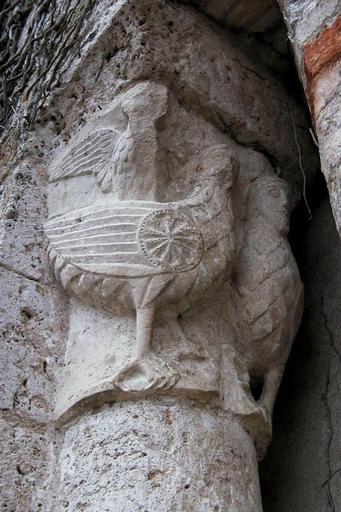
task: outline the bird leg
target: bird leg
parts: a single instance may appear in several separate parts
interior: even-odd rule
[[[168,389],[174,385],[179,377],[178,372],[163,360],[155,355],[151,350],[151,345],[153,333],[155,316],[155,306],[152,304],[147,307],[136,308],[136,342],[135,355],[132,361],[127,364],[119,373],[115,379],[115,386],[124,391],[151,391],[159,389]]]
[[[156,306],[152,305],[144,308],[137,308],[136,313],[136,360],[138,361],[145,357],[149,353],[151,349],[151,343],[153,334],[155,315],[155,307]]]
[[[280,365],[272,368],[265,374],[263,388],[261,396],[258,402],[259,405],[264,407],[266,410],[270,420],[271,420],[273,412],[274,405],[279,388],[282,378],[285,367],[285,365]]]

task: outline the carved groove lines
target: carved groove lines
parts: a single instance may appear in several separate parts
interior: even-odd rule
[[[170,209],[164,209],[152,212],[144,217],[140,225],[138,235],[138,243],[141,250],[150,263],[155,267],[159,267],[169,271],[181,271],[193,269],[200,262],[203,252],[203,243],[201,233],[196,229],[187,216],[177,213]]]
[[[50,177],[50,181],[56,181],[64,178],[92,173],[99,173],[104,166],[110,161],[114,148],[114,132],[109,129],[103,129],[95,132],[89,135],[72,149],[69,153],[55,168],[52,172]]]
[[[87,271],[100,272],[105,270],[114,271],[119,267],[122,275],[122,267],[127,268],[134,266],[138,276],[140,267],[142,275],[147,267],[152,267],[156,270],[172,272],[187,270],[195,267],[201,259],[203,250],[203,242],[200,234],[187,216],[177,213],[171,209],[159,208],[153,208],[154,204],[149,202],[145,207],[138,203],[134,206],[133,202],[129,205],[123,205],[110,207],[103,209],[94,209],[88,208],[67,214],[51,220],[45,226],[45,230],[50,243],[50,247],[64,260]]]
[[[119,208],[108,208],[104,210],[80,211],[48,222],[45,229],[51,245],[60,256],[72,262],[76,265],[84,263],[103,265],[108,264],[141,263],[141,258],[138,252],[136,241],[136,233],[139,220],[148,209],[136,209],[132,207],[124,207]]]

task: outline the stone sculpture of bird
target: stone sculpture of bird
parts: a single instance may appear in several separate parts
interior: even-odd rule
[[[300,322],[303,308],[303,287],[297,266],[287,239],[289,211],[288,200],[288,185],[275,175],[261,175],[252,183],[248,201],[248,219],[246,232],[236,267],[235,299],[238,334],[237,349],[242,352],[252,382],[261,383],[262,391],[257,403],[265,409],[270,418],[286,361]]]
[[[159,84],[147,82],[135,86],[135,93],[123,101],[122,109],[127,116],[127,127],[115,144],[110,139],[111,128],[101,128],[87,136],[65,156],[56,172],[52,173],[51,180],[59,180],[85,173],[94,173],[106,198],[90,206],[56,216],[47,222],[45,229],[49,243],[49,256],[56,275],[66,289],[88,303],[114,313],[118,305],[136,312],[136,349],[130,360],[125,362],[113,380],[117,388],[127,390],[126,380],[134,374],[142,374],[144,378],[143,390],[166,389],[175,384],[178,374],[174,367],[155,355],[151,348],[156,314],[167,316],[167,321],[178,329],[177,316],[201,298],[210,288],[223,279],[227,269],[232,267],[235,254],[234,224],[230,194],[236,171],[237,163],[228,147],[224,145],[209,146],[199,156],[197,185],[191,194],[180,202],[157,202],[158,170],[158,141],[155,123],[167,110],[167,89]]]
[[[117,129],[112,124],[111,113],[103,117],[103,124],[94,129],[81,138],[54,167],[51,172],[49,181],[54,182],[67,178],[90,174],[95,176],[102,192],[107,193],[112,192],[112,196],[119,200],[136,199],[153,200],[157,194],[158,170],[156,163],[158,144],[155,123],[166,113],[168,93],[166,87],[150,82],[144,82],[134,89],[120,105],[120,114],[126,118],[126,128],[119,136]]]

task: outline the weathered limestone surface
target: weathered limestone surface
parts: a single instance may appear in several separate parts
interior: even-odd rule
[[[156,400],[141,400],[114,404],[77,420],[67,430],[61,455],[60,467],[63,490],[55,510],[117,512],[138,510],[143,511],[229,511],[248,512],[261,510],[259,487],[257,480],[257,461],[252,441],[237,422],[221,411],[186,400],[164,398]]]
[[[325,71],[320,73],[319,79],[316,83],[314,102],[315,113],[316,117],[316,130],[318,138],[322,169],[326,179],[330,195],[335,219],[337,226],[340,232],[341,218],[341,122],[341,99],[340,95],[341,85],[341,62],[339,61]],[[341,50],[341,41],[339,47],[339,54]]]
[[[274,418],[274,438],[261,469],[263,504],[265,512],[285,512],[298,509],[303,512],[339,510],[341,506],[341,474],[340,470],[341,448],[341,408],[340,404],[341,348],[340,324],[341,282],[341,244],[335,226],[329,202],[326,197],[309,224],[298,248],[298,256],[302,271],[302,277],[305,283],[305,310],[302,323],[279,395]]]
[[[304,80],[304,49],[307,44],[315,40],[324,29],[333,24],[340,15],[340,5],[338,0],[327,0],[323,1],[319,0],[303,0],[299,2],[292,0],[278,0],[283,13],[284,19],[288,26],[289,38],[293,44],[298,66],[298,71],[302,73],[301,77]],[[323,59],[323,55],[319,56]]]
[[[30,510],[44,510],[44,490],[49,487],[53,457],[53,432],[49,424],[56,384],[56,366],[62,351],[63,313],[63,303],[59,298],[58,288],[52,283],[43,241],[42,226],[46,209],[43,181],[39,172],[38,160],[32,158],[13,169],[1,182],[1,241],[0,274],[1,285],[0,316],[1,341],[0,350],[1,382],[0,386],[1,398],[1,475],[0,508],[7,511],[26,512]]]
[[[0,421],[1,477],[0,491],[1,497],[0,501],[1,509],[6,512],[46,511],[46,492],[50,489],[53,454],[52,450],[51,433],[47,429],[28,422],[17,416],[6,414]]]

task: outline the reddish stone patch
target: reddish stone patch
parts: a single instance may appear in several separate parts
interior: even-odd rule
[[[307,98],[311,111],[313,123],[315,123],[314,100],[314,91],[317,79],[320,73],[330,67],[341,58],[341,17],[339,17],[332,25],[324,29],[315,40],[307,44],[304,48],[304,65],[307,82]]]

